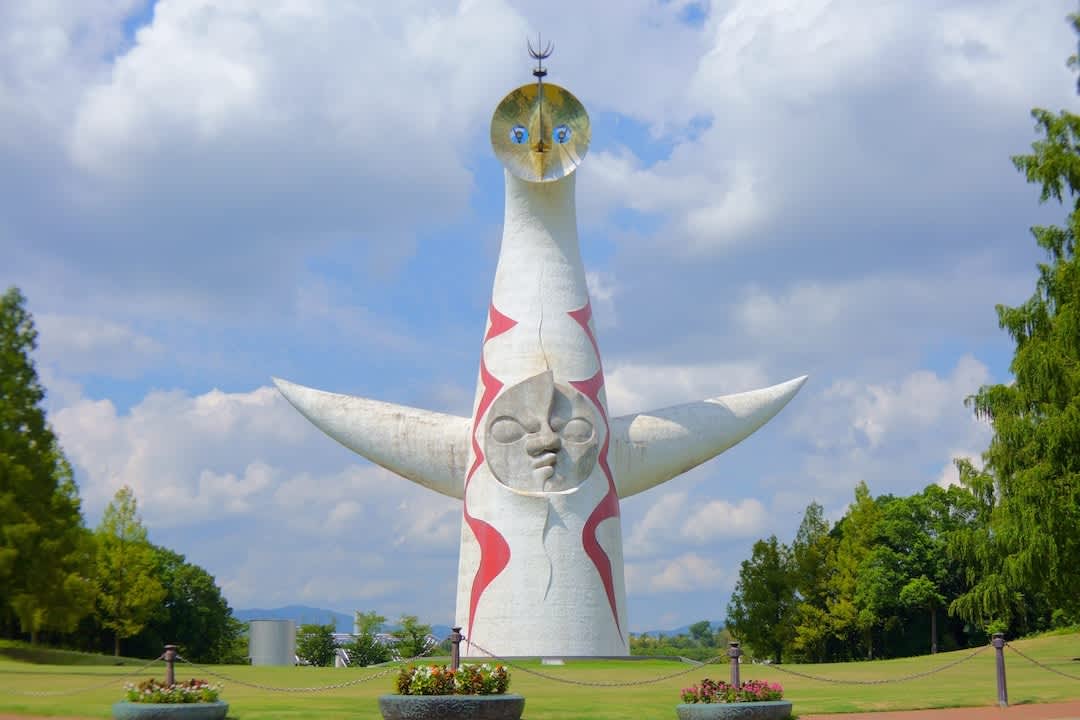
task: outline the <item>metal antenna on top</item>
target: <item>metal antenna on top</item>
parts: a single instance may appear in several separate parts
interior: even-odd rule
[[[542,46],[540,33],[538,33],[538,42],[537,49],[532,48],[531,42],[527,38],[527,43],[530,56],[538,61],[537,68],[533,71],[533,75],[539,79],[545,76],[547,72],[542,65],[543,60],[551,56],[553,49],[553,45],[550,41],[542,50],[538,49]]]

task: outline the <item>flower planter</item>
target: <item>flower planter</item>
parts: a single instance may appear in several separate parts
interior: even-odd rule
[[[222,701],[195,703],[141,703],[123,701],[113,704],[113,719],[118,720],[225,720],[229,707],[228,703]]]
[[[787,720],[792,714],[792,703],[785,700],[726,703],[688,703],[676,705],[676,712],[679,720]]]
[[[519,720],[523,712],[525,700],[523,696],[511,694],[489,695],[408,695],[388,694],[379,696],[379,708],[384,720]]]

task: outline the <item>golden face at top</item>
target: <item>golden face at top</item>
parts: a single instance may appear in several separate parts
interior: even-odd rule
[[[572,173],[585,157],[591,137],[589,118],[581,102],[564,88],[547,83],[536,83],[520,87],[506,96],[496,108],[491,125],[491,140],[495,153],[506,169],[519,178],[534,182],[545,182],[559,179]]]

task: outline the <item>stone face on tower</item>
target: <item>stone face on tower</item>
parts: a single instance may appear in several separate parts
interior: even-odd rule
[[[618,418],[608,417],[602,362],[578,244],[575,209],[575,170],[587,151],[590,127],[583,107],[569,92],[541,81],[546,71],[538,67],[536,84],[514,90],[498,107],[492,122],[492,144],[506,168],[506,203],[503,235],[481,350],[473,417],[461,418],[376,401],[327,393],[275,379],[281,392],[306,417],[338,441],[367,458],[419,484],[463,501],[456,618],[468,639],[465,655],[538,656],[612,656],[629,654],[619,499],[648,489],[698,465],[745,438],[777,413],[797,393],[805,377],[765,389]]]

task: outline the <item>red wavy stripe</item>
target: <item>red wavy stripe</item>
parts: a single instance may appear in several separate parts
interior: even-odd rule
[[[608,460],[608,453],[610,445],[610,428],[606,411],[599,398],[599,394],[604,385],[603,370],[597,340],[589,324],[591,319],[591,303],[587,302],[585,306],[568,314],[582,327],[594,348],[598,367],[597,373],[591,378],[581,381],[570,381],[572,385],[591,399],[600,414],[605,426],[605,439],[599,454],[598,463],[608,482],[608,491],[587,519],[582,532],[583,548],[600,575],[617,628],[621,632],[614,586],[612,561],[600,544],[597,535],[597,528],[603,520],[619,517],[620,513],[617,493]]]
[[[510,559],[510,548],[504,537],[491,525],[469,514],[467,503],[463,503],[464,518],[477,540],[481,556],[479,566],[473,580],[470,597],[470,606],[467,634],[471,636],[477,607],[483,592],[508,564]],[[466,491],[473,476],[484,460],[484,454],[476,438],[477,426],[504,384],[487,370],[482,347],[480,367],[481,384],[484,388],[473,420],[471,441],[474,454],[474,461],[465,478]],[[489,309],[489,326],[484,338],[484,345],[490,339],[506,332],[515,326],[518,322],[500,313],[492,303]]]

